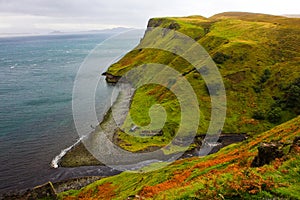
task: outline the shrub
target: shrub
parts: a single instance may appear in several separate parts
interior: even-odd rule
[[[180,29],[180,25],[178,23],[174,22],[172,22],[169,26],[169,27],[167,28],[176,30]]]
[[[286,106],[289,108],[293,108],[294,111],[295,109],[296,114],[300,114],[300,78],[297,78],[289,87],[287,92],[286,93]]]
[[[271,71],[269,69],[265,69],[263,74],[260,80],[261,83],[265,83],[271,76]]]
[[[259,120],[264,120],[265,118],[265,113],[264,112],[260,110],[257,110],[253,112],[253,114],[252,118]]]
[[[255,93],[261,93],[262,89],[261,90],[261,86],[253,86],[253,89]]]
[[[217,52],[213,57],[214,62],[216,62],[218,64],[222,64],[227,60],[231,58],[231,56],[225,54],[220,52]]]
[[[272,123],[276,123],[280,122],[280,121],[282,117],[282,109],[279,107],[275,107],[277,108],[272,109],[268,112],[267,117],[268,121]]]

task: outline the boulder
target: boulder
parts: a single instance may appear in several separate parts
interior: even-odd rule
[[[118,83],[119,79],[120,81],[121,76],[115,76],[106,72],[101,75],[106,76],[106,79],[107,83],[110,83],[114,84]]]
[[[52,183],[50,182],[47,183],[36,187],[32,189],[29,189],[23,193],[24,192],[20,192],[13,194],[4,195],[3,199],[10,200],[28,200],[47,199],[53,199],[53,200],[57,199],[57,195]],[[0,198],[1,199],[2,199],[1,195]]]
[[[258,154],[254,159],[251,165],[251,167],[260,167],[266,164],[270,164],[271,162],[277,158],[279,158],[283,157],[284,154],[282,150],[282,144],[280,143],[262,143],[258,148]]]
[[[300,136],[296,136],[293,142],[293,144],[292,144],[289,152],[292,153],[296,153],[300,152]]]

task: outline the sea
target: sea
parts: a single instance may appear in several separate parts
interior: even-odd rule
[[[74,178],[86,176],[105,176],[118,173],[112,169],[104,167],[52,168],[51,164],[55,158],[77,142],[79,138],[75,128],[72,112],[72,93],[77,73],[87,58],[92,53],[109,62],[103,63],[93,63],[99,66],[99,70],[87,72],[91,74],[99,73],[99,82],[97,87],[95,105],[98,119],[102,117],[108,107],[109,98],[114,87],[105,83],[104,77],[100,74],[105,71],[109,65],[115,62],[138,44],[144,32],[143,30],[132,30],[125,33],[113,32],[99,32],[68,34],[54,34],[35,36],[6,37],[0,38],[0,193],[23,190],[50,181],[54,182]]]

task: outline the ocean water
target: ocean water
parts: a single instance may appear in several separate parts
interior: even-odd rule
[[[100,33],[38,36],[7,38],[0,38],[0,164],[0,193],[32,187],[50,181],[57,181],[70,178],[93,175],[109,175],[117,172],[105,167],[85,167],[69,169],[65,168],[52,169],[50,165],[52,159],[64,149],[75,143],[78,139],[73,120],[72,111],[72,96],[73,84],[78,70],[87,56],[98,44],[103,43],[97,47],[99,56],[104,58],[112,63],[129,50],[138,44],[143,32],[139,31],[121,37],[118,41],[111,38],[116,33]],[[101,76],[96,95],[96,106],[98,116],[100,119],[107,107],[107,99],[111,94],[113,87],[106,84],[104,78]],[[102,72],[109,66],[102,66]]]

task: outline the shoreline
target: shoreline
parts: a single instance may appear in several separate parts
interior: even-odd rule
[[[91,138],[102,130],[106,132],[107,137],[115,144],[119,143],[118,142],[118,138],[115,137],[118,126],[115,120],[114,121],[112,110],[121,106],[124,110],[130,106],[131,99],[127,98],[132,94],[132,91],[128,92],[124,95],[123,91],[118,94],[113,104],[103,116],[102,120],[96,128],[95,126],[95,130],[90,133],[87,138],[84,137],[79,139],[71,146],[61,151],[62,152],[52,160],[51,165],[54,168],[60,167],[65,168],[77,168],[85,166],[105,166],[95,158],[91,154],[85,147],[82,140]],[[97,177],[94,181],[90,181],[90,176],[83,177],[79,178],[72,178],[61,181],[46,184],[37,187],[46,189],[49,188],[49,184],[54,186],[52,188],[61,188],[54,191],[58,193],[71,189],[79,189],[95,181],[105,177],[110,177],[109,176],[94,176]],[[230,144],[235,143],[242,141],[246,139],[246,134],[221,134],[219,139],[220,143],[216,144],[212,144],[213,148],[210,154],[218,152],[222,148]],[[205,134],[203,135],[199,135],[195,138],[193,144],[192,142],[193,147],[184,153],[179,159],[189,158],[193,157],[200,156],[198,150],[201,147]],[[14,191],[6,193],[11,196],[22,195],[21,192],[12,192]],[[35,192],[35,188],[24,191],[27,195]],[[143,152],[150,152],[154,149],[149,148]],[[128,114],[120,115],[125,118],[119,120],[123,121]],[[128,101],[121,105],[117,105],[124,101],[124,99]],[[118,113],[123,111],[117,110]],[[172,157],[172,154],[168,156]],[[5,196],[6,194],[2,194]]]
[[[86,136],[81,138],[74,144],[70,147],[64,150],[64,154],[61,156],[57,156],[52,160],[51,165],[54,168],[63,167],[68,168],[86,166],[103,166],[103,164],[94,157],[85,147],[83,140],[88,140],[92,141],[102,131],[104,132],[107,138],[115,144],[117,144],[117,140],[115,136],[118,129],[118,125],[114,118],[112,110],[118,111],[117,116],[123,116],[117,120],[124,122],[127,115],[126,109],[127,111],[130,104],[132,92],[134,91],[129,90],[125,91],[120,89],[118,94],[113,101],[112,106],[108,108],[108,109],[104,114],[100,123],[94,128],[96,129]],[[52,162],[55,161],[55,164]],[[59,157],[59,159],[55,158]]]
[[[112,105],[103,116],[101,121],[90,134],[84,138],[82,138],[73,145],[65,150],[67,150],[61,158],[57,161],[57,167],[72,168],[76,167],[89,166],[103,166],[105,165],[95,158],[86,148],[82,140],[86,140],[92,144],[94,144],[93,141],[97,139],[98,135],[103,131],[107,138],[114,144],[120,147],[118,144],[120,143],[117,132],[118,132],[120,124],[124,122],[128,113],[131,103],[131,98],[134,93],[133,89],[129,87],[122,88],[117,88],[119,92],[113,101]],[[205,145],[213,148],[209,154],[215,153],[222,148],[231,144],[245,140],[248,136],[246,134],[234,133],[226,134],[224,133],[219,136],[220,137],[217,143],[213,144],[203,140],[205,138],[206,134],[197,135],[194,139],[192,145],[191,143],[192,148],[190,148],[178,159],[197,156],[201,156],[199,150],[203,145]],[[140,151],[135,153],[147,153],[152,152],[158,149],[158,146],[150,146]],[[159,150],[162,157],[171,157],[179,153],[175,152],[167,155],[161,150]],[[152,160],[156,160],[160,158],[155,158],[149,157],[148,160],[142,160],[141,162]],[[181,146],[182,145],[179,140],[177,146]],[[116,115],[119,119],[115,119]]]
[[[9,199],[13,200],[22,199],[28,199],[47,198],[56,199],[57,195],[57,194],[70,190],[78,190],[96,181],[100,180],[106,177],[100,176],[85,176],[87,177],[82,177],[69,179],[61,181],[55,182],[48,182],[37,186],[33,188],[21,190],[19,191],[11,191],[6,193],[0,194],[0,199]]]
[[[85,176],[74,178],[69,178],[61,181],[53,182],[47,182],[44,184],[39,185],[33,188],[29,188],[17,191],[9,191],[5,193],[0,194],[0,199],[25,199],[37,195],[41,195],[46,198],[45,193],[49,193],[50,190],[51,197],[55,198],[57,194],[66,191],[74,189],[78,190],[92,183],[101,179],[119,174],[120,172],[115,172],[114,174],[105,176]],[[240,134],[232,133],[230,134],[220,134],[219,140],[221,145],[216,145],[209,154],[213,154],[217,152],[222,148],[234,143],[238,143],[247,139],[247,134]],[[197,147],[202,146],[198,143],[201,143],[201,139],[203,139],[206,135],[198,135],[194,141],[197,146],[185,152],[178,160],[194,157],[200,157],[197,154]],[[84,145],[77,144],[79,148],[84,148]],[[95,166],[102,166],[100,165],[92,165]],[[76,148],[73,149],[76,150]],[[77,168],[79,167],[74,167]]]

